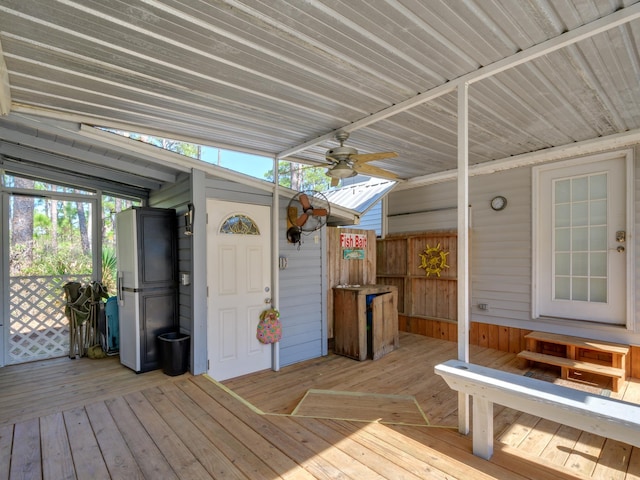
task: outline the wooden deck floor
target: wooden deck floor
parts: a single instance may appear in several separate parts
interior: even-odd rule
[[[400,349],[377,361],[360,362],[334,355],[287,367],[278,372],[265,371],[225,382],[226,389],[202,376],[168,377],[158,371],[137,375],[119,364],[117,358],[97,360],[57,360],[0,368],[0,478],[89,479],[111,478],[258,479],[294,478],[315,479],[558,479],[581,478],[640,479],[640,452],[635,448],[496,406],[496,452],[490,462],[471,455],[471,439],[460,435],[451,427],[456,425],[456,397],[433,372],[433,365],[455,356],[456,346],[448,342],[403,333]],[[422,427],[288,416],[309,388],[357,392],[414,395],[431,423],[445,428]],[[473,362],[520,373],[514,355],[487,349],[472,348]],[[640,403],[640,383],[633,381],[615,396]]]

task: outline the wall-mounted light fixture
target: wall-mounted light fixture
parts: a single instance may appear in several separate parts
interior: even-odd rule
[[[193,204],[189,203],[187,207],[187,211],[184,215],[185,231],[185,235],[189,236],[193,234],[193,222],[194,208]]]

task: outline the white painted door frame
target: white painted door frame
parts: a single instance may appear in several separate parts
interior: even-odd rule
[[[532,227],[533,242],[532,261],[532,319],[547,315],[616,324],[623,324],[631,329],[633,321],[633,277],[634,273],[633,210],[633,155],[630,150],[603,153],[542,166],[534,168],[532,174],[532,215],[534,220]],[[552,179],[558,176],[591,175],[599,172],[606,173],[609,181],[607,208],[607,244],[608,254],[607,265],[608,293],[606,302],[590,304],[586,311],[580,313],[580,308],[586,308],[588,303],[580,302],[551,301],[552,280],[550,276],[551,263],[550,251],[552,234],[549,215],[549,211],[552,194],[545,190]],[[615,243],[615,231],[621,229],[626,232],[627,240],[621,243]],[[622,197],[616,202],[609,198],[617,193]],[[610,169],[615,167],[620,169],[615,177]],[[618,246],[623,246],[623,252],[615,251]],[[623,164],[616,166],[613,162],[619,161]],[[551,304],[557,304],[557,311]]]
[[[272,299],[272,290],[271,207],[208,199],[207,204],[208,223],[207,230],[208,241],[207,280],[209,292],[208,305],[207,349],[210,362],[208,373],[218,381],[266,368],[273,368],[272,346],[259,343],[255,335],[260,313],[272,304],[265,304],[267,298]],[[219,234],[221,222],[235,214],[245,215],[256,222],[261,235]]]

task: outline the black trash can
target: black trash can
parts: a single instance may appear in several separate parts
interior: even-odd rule
[[[170,332],[159,335],[158,337],[160,364],[164,373],[170,376],[174,376],[183,374],[187,372],[189,364],[190,342],[190,336],[177,332]]]

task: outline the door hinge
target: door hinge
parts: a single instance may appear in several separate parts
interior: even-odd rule
[[[207,371],[211,370],[210,369],[210,361],[208,358],[207,363]]]
[[[209,294],[209,288],[207,285],[206,290],[206,295],[208,298]]]

